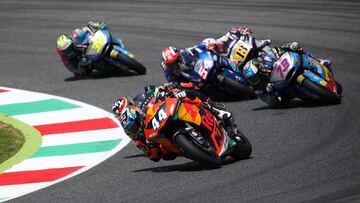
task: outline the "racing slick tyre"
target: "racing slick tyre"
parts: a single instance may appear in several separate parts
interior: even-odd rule
[[[230,154],[231,157],[236,160],[240,160],[249,158],[252,152],[252,146],[250,142],[244,134],[243,134],[239,131],[237,136],[235,136],[240,138],[241,139],[236,139],[237,146],[236,147]]]
[[[244,85],[240,84],[234,80],[228,77],[224,77],[223,82],[224,88],[233,92],[235,92],[247,98],[255,98],[256,96],[252,88],[249,86]]]
[[[335,81],[337,88],[337,93],[340,95],[342,95],[342,86],[339,82]]]
[[[341,102],[341,98],[340,96],[325,89],[325,88],[311,82],[309,79],[305,78],[302,83],[302,86],[308,90],[309,90],[315,94],[319,97],[319,101],[332,104],[337,104]]]
[[[198,162],[210,168],[217,168],[221,167],[221,160],[219,156],[215,156],[210,154],[206,152],[202,149],[200,148],[190,140],[187,138],[185,134],[181,133],[177,133],[174,138],[175,143],[187,156],[193,160]]]
[[[134,59],[129,57],[122,54],[118,54],[117,57],[124,65],[133,70],[139,74],[145,74],[146,72],[146,67]]]

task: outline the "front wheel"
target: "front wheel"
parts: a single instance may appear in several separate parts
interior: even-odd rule
[[[337,104],[341,102],[341,97],[332,92],[329,91],[323,87],[320,86],[311,82],[309,79],[305,78],[302,82],[301,87],[302,85],[305,89],[309,90],[315,94],[319,97],[319,101],[333,104]]]
[[[131,69],[135,71],[139,74],[145,74],[146,72],[146,67],[134,59],[120,53],[116,56],[116,57],[126,66]]]
[[[342,85],[337,81],[335,81],[337,89],[337,93],[340,95],[342,95]]]
[[[231,78],[227,77],[224,77],[223,82],[223,83],[225,90],[229,90],[233,92],[237,93],[242,96],[244,97],[251,98],[255,98],[256,96],[252,88],[249,86],[244,85],[237,82]]]
[[[252,147],[250,142],[244,134],[243,134],[239,131],[237,136],[235,136],[239,138],[236,141],[237,144],[236,147],[230,154],[231,157],[236,160],[240,160],[249,158],[252,152]]]
[[[203,150],[195,145],[192,141],[187,138],[185,134],[179,133],[175,135],[174,140],[175,144],[190,158],[208,167],[213,168],[217,168],[221,167],[221,160],[219,156],[212,155],[209,153],[207,153]]]

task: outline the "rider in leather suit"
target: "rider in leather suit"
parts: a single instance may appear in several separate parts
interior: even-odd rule
[[[286,43],[285,45],[273,48],[259,55],[259,57],[248,62],[253,64],[256,70],[246,65],[243,71],[245,78],[251,85],[253,87],[258,98],[265,102],[271,107],[275,108],[277,107],[286,106],[290,102],[291,98],[279,91],[274,88],[272,84],[269,80],[270,75],[273,69],[273,64],[287,51],[292,51],[305,54],[317,60],[325,66],[330,68],[332,62],[328,59],[319,59],[315,58],[312,54],[308,52],[304,52],[299,43],[297,42],[290,43]]]
[[[150,160],[157,162],[161,159],[168,160],[172,160],[176,158],[176,154],[169,153],[165,154],[161,149],[157,143],[146,140],[144,133],[144,124],[145,114],[149,105],[151,105],[154,100],[163,99],[166,97],[174,97],[174,95],[184,101],[198,105],[202,105],[213,113],[219,119],[223,120],[227,127],[226,129],[230,135],[237,133],[237,129],[231,114],[230,112],[226,111],[223,105],[212,101],[197,91],[184,89],[175,83],[165,83],[158,87],[149,85],[150,86],[145,87],[145,92],[136,96],[132,99],[129,97],[121,97],[114,102],[112,109],[114,114],[119,120],[128,136],[134,141],[136,146],[148,156]],[[175,94],[182,91],[186,92],[185,95],[181,94]],[[128,118],[132,116],[132,120]]]
[[[72,72],[75,76],[82,77],[88,75],[91,71],[90,67],[91,63],[84,54],[87,48],[89,40],[95,33],[99,29],[104,29],[109,27],[103,22],[98,23],[94,22],[89,22],[86,26],[81,29],[78,28],[71,32],[71,34],[64,34],[60,35],[57,39],[57,45],[56,49],[61,58],[62,61],[68,70]],[[113,37],[113,42],[123,45],[121,39]]]

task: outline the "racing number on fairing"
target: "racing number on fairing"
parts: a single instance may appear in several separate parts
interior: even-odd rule
[[[94,36],[93,42],[92,49],[94,49],[96,53],[100,53],[102,49],[102,47],[106,44],[106,40],[104,36],[99,34],[99,35]]]
[[[247,56],[249,50],[248,49],[242,41],[241,43],[236,46],[238,47],[235,47],[234,51],[233,58],[237,60],[244,61]]]
[[[157,120],[156,116],[153,118],[152,123],[153,129],[156,130],[160,127],[160,122],[164,120],[168,117],[166,111],[165,113],[164,109],[160,109],[157,115],[158,119]]]
[[[280,76],[283,80],[284,76],[284,72],[287,71],[288,67],[289,69],[289,62],[287,58],[285,58],[276,66],[276,70],[275,70],[278,75],[280,75]]]
[[[211,62],[207,60],[204,60],[199,66],[198,70],[197,71],[197,72],[203,80],[207,80],[206,79],[208,75],[208,71],[211,67],[209,66],[211,66]]]

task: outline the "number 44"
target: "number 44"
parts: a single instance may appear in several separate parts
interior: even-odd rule
[[[153,117],[152,123],[153,129],[156,130],[160,127],[160,122],[164,120],[168,117],[167,113],[163,110],[165,109],[160,109],[158,113],[158,120],[155,115],[154,119]]]

